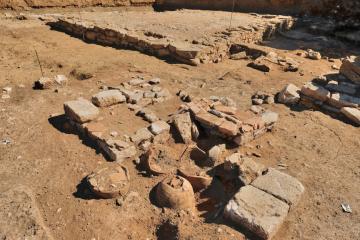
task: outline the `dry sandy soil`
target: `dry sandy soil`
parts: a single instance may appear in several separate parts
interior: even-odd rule
[[[323,60],[315,61],[297,56],[298,49],[307,45],[318,47],[319,42],[302,42],[278,38],[267,43],[277,51],[301,62],[300,73],[284,72],[278,66],[266,74],[247,67],[248,60],[226,60],[220,63],[203,65],[196,67],[171,63],[132,50],[122,50],[87,43],[60,32],[53,31],[41,21],[8,19],[1,17],[0,22],[0,87],[13,87],[10,99],[3,99],[0,103],[0,140],[10,140],[9,144],[0,143],[0,192],[6,191],[16,185],[23,185],[33,193],[35,203],[43,220],[41,224],[47,228],[54,239],[164,239],[158,226],[168,219],[181,221],[181,239],[241,239],[242,235],[239,231],[219,218],[207,219],[196,213],[174,212],[155,207],[150,200],[151,190],[163,177],[143,177],[131,160],[123,164],[130,169],[132,198],[127,200],[119,207],[114,200],[102,200],[93,198],[84,185],[82,180],[98,166],[108,164],[102,155],[89,145],[83,143],[77,135],[65,130],[61,121],[51,117],[63,114],[63,102],[82,96],[88,98],[99,91],[101,85],[113,86],[129,80],[132,76],[159,77],[174,95],[178,89],[186,89],[191,94],[207,97],[214,95],[232,97],[242,110],[251,107],[251,95],[260,90],[275,94],[289,82],[299,86],[319,75],[331,72],[333,63]],[[278,167],[279,163],[286,164],[285,172],[297,178],[304,184],[306,191],[300,203],[289,215],[274,240],[302,239],[351,240],[360,238],[360,129],[317,111],[292,109],[280,104],[265,106],[281,115],[274,131],[253,142],[241,151],[255,151],[262,156],[256,160],[268,166]],[[46,76],[64,74],[70,77],[70,83],[56,92],[52,90],[41,91],[32,89],[32,83],[41,76],[34,49],[38,52]],[[119,115],[118,124],[133,127],[142,125],[142,121],[127,124],[133,118],[126,109],[114,108]],[[180,103],[175,97],[157,109],[159,115],[164,116],[175,111]],[[80,81],[69,75],[74,70],[93,73],[93,78]],[[332,52],[340,53],[334,63],[340,65],[340,57],[354,50],[343,44],[343,49],[333,47]],[[349,203],[354,211],[350,214],[342,212],[341,203]],[[3,226],[6,219],[0,219]],[[11,211],[2,207],[1,211]]]

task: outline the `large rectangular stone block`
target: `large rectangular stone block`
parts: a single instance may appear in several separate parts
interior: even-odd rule
[[[92,101],[96,106],[101,107],[105,107],[120,103],[122,103],[126,101],[126,97],[118,90],[106,90],[108,91],[103,91],[98,93],[92,97]]]
[[[99,111],[97,107],[93,105],[90,101],[83,99],[77,99],[79,100],[69,101],[64,103],[64,109],[65,113],[68,117],[74,121],[81,123],[89,122],[90,121],[96,119],[99,114]]]
[[[301,196],[305,190],[304,186],[295,178],[289,175],[272,168],[269,168],[267,173],[259,177],[252,182],[251,185],[268,193],[294,207],[299,201]]]
[[[241,188],[239,192],[234,197],[226,206],[224,211],[225,217],[231,220],[235,223],[251,232],[261,239],[269,239],[273,237],[282,224],[289,211],[289,205],[267,193],[250,185]]]

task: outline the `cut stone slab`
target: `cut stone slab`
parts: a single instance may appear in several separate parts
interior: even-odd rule
[[[100,147],[109,157],[112,161],[121,162],[128,159],[135,157],[137,153],[135,146],[129,143],[120,140],[116,140],[110,139],[109,140],[103,141],[99,141],[98,143]]]
[[[189,112],[185,112],[187,113],[178,114],[174,116],[173,124],[179,133],[184,143],[190,143],[192,140],[192,121]]]
[[[120,165],[115,167],[113,166],[100,168],[96,170],[87,177],[87,181],[90,185],[90,189],[98,196],[104,198],[113,198],[121,196],[125,196],[128,192],[130,187],[130,178],[129,173],[126,167]]]
[[[340,69],[340,73],[347,77],[350,80],[355,83],[360,85],[360,59],[358,58],[356,59],[350,59],[344,60]]]
[[[267,193],[252,186],[248,185],[249,186],[242,187],[236,195],[229,202],[226,206],[224,212],[225,217],[231,220],[238,225],[247,229],[261,239],[271,239],[276,233],[284,221],[289,211],[289,205]]]
[[[304,186],[295,178],[289,175],[272,168],[269,168],[266,174],[259,177],[253,181],[251,185],[266,192],[283,201],[290,205],[291,207],[296,206],[305,190]]]
[[[132,136],[131,137],[131,141],[137,144],[141,143],[143,141],[148,140],[153,138],[153,134],[146,128],[142,128],[138,130],[137,130],[135,134]]]
[[[348,118],[353,122],[360,126],[360,110],[355,108],[347,107],[345,107],[341,109],[341,112]]]
[[[323,102],[329,99],[330,97],[330,92],[326,89],[311,82],[309,82],[303,86],[301,90],[301,93],[305,95],[314,99],[319,100]]]
[[[122,103],[126,101],[126,97],[118,90],[106,90],[108,91],[104,91],[100,92],[92,97],[92,103],[99,107],[107,107],[115,104]]]
[[[358,107],[360,104],[360,98],[353,97],[349,95],[345,94],[338,93],[334,93],[330,95],[332,96],[331,97],[328,102],[331,106],[333,106],[337,108],[348,107]]]
[[[153,135],[158,135],[164,132],[169,132],[170,128],[170,125],[164,121],[157,121],[155,122],[150,125],[150,129],[151,133],[155,134]]]
[[[83,99],[77,99],[79,100],[69,101],[64,103],[64,108],[66,116],[70,118],[72,120],[77,122],[82,123],[88,122],[97,118],[99,114],[99,111],[97,107],[93,105],[90,101]]]
[[[50,232],[44,223],[43,219],[36,203],[34,194],[30,190],[30,189],[24,186],[16,186],[4,192],[0,193],[0,235],[1,239],[12,239],[51,240],[55,239],[51,236]]]
[[[285,104],[297,104],[300,100],[300,88],[297,87],[293,84],[289,84],[279,93],[278,98],[278,102]]]

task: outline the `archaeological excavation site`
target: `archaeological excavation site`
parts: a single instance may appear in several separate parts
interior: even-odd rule
[[[0,0],[0,240],[271,240],[360,240],[360,1],[354,0]]]

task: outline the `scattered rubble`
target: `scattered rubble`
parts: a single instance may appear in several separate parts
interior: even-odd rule
[[[252,104],[255,105],[269,104],[273,104],[275,102],[274,98],[272,94],[269,94],[264,92],[258,91],[252,97]]]
[[[33,88],[35,89],[39,89],[43,90],[46,89],[50,89],[57,86],[63,86],[67,85],[68,81],[68,78],[64,75],[57,75],[53,78],[46,77],[42,77],[38,80],[34,82],[34,84]]]

